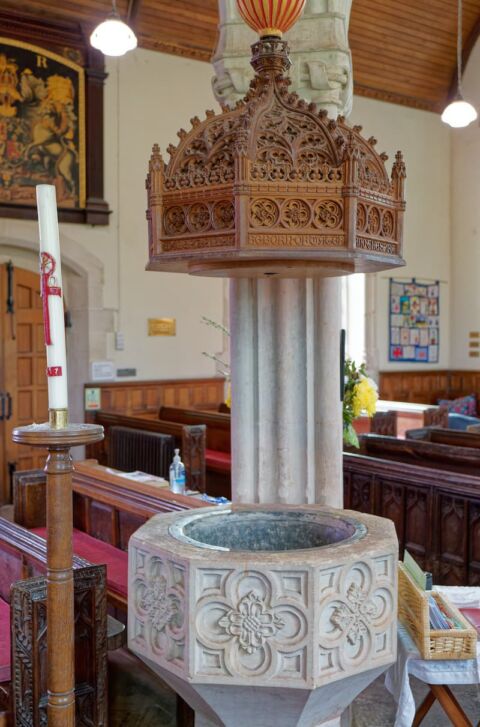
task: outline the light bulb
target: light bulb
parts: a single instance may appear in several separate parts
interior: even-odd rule
[[[441,118],[443,122],[455,128],[460,128],[468,126],[472,122],[477,119],[478,114],[474,107],[469,103],[461,99],[457,99],[448,105],[443,112]]]
[[[104,55],[111,56],[121,56],[137,47],[137,39],[135,34],[130,27],[119,18],[114,16],[109,18],[97,26],[90,36],[90,42],[93,47],[101,51]]]

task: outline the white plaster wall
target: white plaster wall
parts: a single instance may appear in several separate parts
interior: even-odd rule
[[[135,367],[139,379],[215,375],[215,365],[202,355],[202,351],[216,352],[222,350],[222,338],[218,332],[200,323],[201,314],[221,322],[223,315],[223,286],[221,280],[199,279],[183,275],[146,272],[147,240],[145,177],[152,145],[157,141],[164,152],[170,142],[177,142],[176,132],[181,126],[188,128],[190,117],[216,105],[211,89],[211,65],[144,50],[137,50],[121,58],[108,61],[105,95],[105,195],[113,212],[108,227],[61,224],[61,236],[91,253],[103,263],[104,292],[94,316],[102,316],[102,308],[109,311],[91,350],[91,357],[107,356],[115,362],[116,367]],[[11,258],[17,266],[31,267],[26,253],[20,249],[15,255],[15,240],[38,240],[37,223],[0,219],[0,258]],[[177,321],[177,337],[147,337],[147,321],[149,317],[175,317]],[[125,334],[125,351],[114,351],[114,328]],[[69,300],[70,307],[75,308],[74,301]],[[106,326],[107,334],[101,332]]]
[[[117,367],[135,367],[139,379],[214,375],[216,366],[202,355],[202,351],[219,352],[224,347],[220,333],[199,323],[202,314],[219,321],[224,320],[223,281],[145,271],[147,244],[145,177],[152,144],[157,141],[164,152],[170,142],[177,143],[176,130],[189,127],[189,118],[216,106],[211,89],[212,68],[209,64],[139,49],[122,58],[109,61],[105,95],[105,195],[113,211],[109,227],[60,226],[63,239],[95,256],[104,265],[104,300],[94,302],[94,320],[103,318],[98,335],[92,339],[91,357],[110,357]],[[391,165],[396,149],[403,149],[407,165],[407,207],[405,231],[405,255],[408,265],[397,274],[446,280],[441,289],[441,356],[439,367],[449,366],[450,306],[450,133],[437,115],[355,96],[352,122],[363,124],[365,134],[378,137],[378,149],[388,151]],[[464,261],[455,244],[453,266],[457,278],[468,275],[465,295],[463,282],[455,283],[460,292],[454,304],[453,350],[467,330],[479,328],[476,286],[480,264],[480,246],[476,237],[480,225],[471,220],[472,235],[464,233],[471,217],[480,215],[473,184],[480,177],[471,147],[478,143],[478,126],[468,132],[460,157],[468,167],[471,182],[465,183],[473,202],[462,196],[453,202],[461,212],[456,216]],[[379,369],[415,368],[412,364],[388,364],[388,273],[377,274],[375,306]],[[25,252],[10,255],[16,240],[38,240],[37,223],[0,219],[0,257],[6,243],[5,255],[13,258],[15,264],[29,267]],[[148,337],[146,320],[150,317],[176,317],[177,337]],[[125,351],[114,351],[114,329],[125,333]],[[466,174],[458,161],[453,173],[461,178]],[[464,212],[467,202],[472,216]],[[419,369],[431,368],[420,364]],[[477,84],[480,99],[480,80]]]
[[[468,356],[469,331],[480,331],[480,129],[478,120],[465,129],[452,130],[452,236],[451,245],[452,267],[452,349],[451,361],[452,367],[462,369],[480,369],[480,359]],[[476,43],[465,72],[463,81],[465,97],[480,111],[480,43]]]
[[[377,150],[389,153],[387,165],[390,169],[397,149],[403,152],[407,167],[404,254],[407,265],[394,272],[388,271],[375,275],[375,307],[378,366],[380,370],[424,370],[448,367],[450,359],[450,301],[451,297],[450,254],[451,211],[450,204],[451,182],[451,136],[449,130],[436,114],[355,96],[351,122],[363,125],[363,133],[368,137],[374,135],[378,140]],[[441,314],[440,339],[440,360],[438,365],[389,363],[388,358],[389,333],[388,328],[388,279],[390,275],[442,280],[440,304]]]

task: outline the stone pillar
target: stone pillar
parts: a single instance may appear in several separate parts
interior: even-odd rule
[[[318,503],[341,507],[343,502],[342,457],[342,430],[340,392],[340,361],[339,356],[341,317],[340,278],[316,278],[307,280],[239,279],[231,280],[230,297],[232,389],[232,497],[239,502]],[[352,0],[308,0],[302,17],[285,37],[291,44],[291,89],[305,99],[316,103],[333,117],[350,114],[353,95],[352,66],[348,40],[348,26]],[[215,73],[213,88],[219,102],[232,105],[246,94],[253,72],[250,63],[250,46],[257,38],[239,16],[236,0],[219,0],[219,39],[213,62]]]
[[[339,114],[348,116],[351,110],[353,96],[352,63],[348,40],[348,27],[352,0],[308,0],[301,18],[285,36],[290,45],[292,65],[291,73],[292,87],[302,98],[316,103],[334,118]],[[232,106],[245,95],[253,75],[250,63],[250,45],[257,39],[255,33],[244,23],[239,14],[236,0],[219,0],[219,37],[216,51],[212,60],[214,68],[213,89],[218,101]]]
[[[232,393],[232,495],[236,502],[283,503],[295,504],[316,503],[341,507],[343,502],[342,467],[342,430],[340,388],[340,280],[336,278],[317,278],[311,279],[233,279],[230,290]]]

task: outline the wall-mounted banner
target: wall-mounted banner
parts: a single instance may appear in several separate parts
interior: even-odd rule
[[[401,281],[390,278],[389,339],[389,361],[424,363],[430,364],[439,362],[440,286],[439,280],[429,283],[419,283],[414,278]]]

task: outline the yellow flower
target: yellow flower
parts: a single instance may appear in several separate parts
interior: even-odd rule
[[[376,405],[378,398],[377,388],[375,383],[368,377],[362,377],[359,382],[355,386],[352,401],[352,408],[354,417],[358,417],[364,410],[370,418],[376,413]]]

